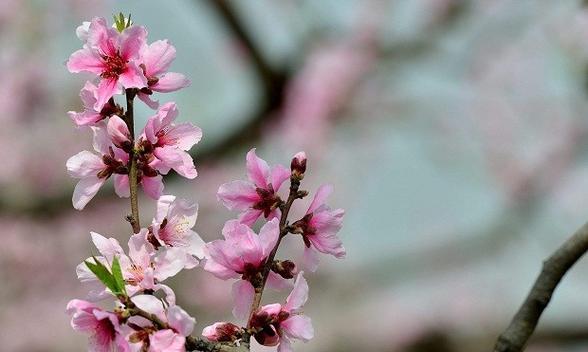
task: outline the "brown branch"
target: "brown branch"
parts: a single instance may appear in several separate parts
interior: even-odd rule
[[[529,339],[533,333],[537,325],[542,313],[549,303],[557,286],[567,272],[588,250],[588,223],[584,225],[546,260],[544,261],[542,270],[535,282],[524,302],[515,315],[507,329],[500,335],[495,345],[494,352],[516,352],[523,351]]]
[[[242,352],[249,351],[249,343],[243,343],[238,346],[231,343],[212,342],[193,336],[186,336],[186,350],[189,351],[214,352]],[[168,323],[162,320],[156,315],[143,310],[136,306],[129,297],[121,296],[119,298],[124,305],[131,316],[140,316],[152,322],[154,327],[159,330],[172,329]]]
[[[138,173],[137,156],[134,147],[129,152],[129,159],[131,163],[128,176],[129,178],[130,200],[131,204],[131,214],[127,218],[131,225],[134,233],[138,233],[140,230],[140,223],[138,201]],[[131,145],[134,145],[135,136],[134,129],[134,114],[133,101],[136,95],[136,89],[127,89],[125,92],[127,108],[124,119],[130,132],[131,141]]]
[[[290,209],[293,203],[297,199],[302,197],[299,191],[300,179],[293,175],[290,178],[290,189],[288,198],[281,208],[281,216],[279,225],[280,231],[278,239],[274,247],[270,253],[263,267],[261,283],[255,288],[255,293],[248,320],[247,328],[248,330],[252,328],[251,323],[251,318],[255,312],[259,309],[264,289],[274,260],[279,247],[284,236],[288,234],[289,230],[287,224],[287,220]],[[249,343],[250,335],[245,335],[243,339],[245,342]]]

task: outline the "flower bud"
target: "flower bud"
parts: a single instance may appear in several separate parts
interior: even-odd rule
[[[293,158],[291,162],[291,170],[293,175],[301,179],[302,179],[306,170],[306,163],[307,161],[305,152],[301,151],[303,152],[298,152]]]
[[[279,261],[280,260],[276,260],[272,263],[271,270],[279,275],[285,279],[292,279],[295,275],[297,271],[297,269],[295,263],[289,260]]]
[[[202,335],[211,341],[223,342],[227,342],[234,341],[240,338],[242,333],[240,327],[234,324],[226,322],[218,322],[203,329]]]

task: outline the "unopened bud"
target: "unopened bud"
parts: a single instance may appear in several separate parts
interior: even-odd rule
[[[229,342],[234,341],[240,338],[242,334],[240,327],[234,324],[226,322],[219,322],[207,327],[203,329],[202,335],[211,341],[224,342]]]
[[[301,151],[303,152],[298,152],[293,158],[291,162],[291,171],[293,175],[298,177],[298,178],[302,179],[306,170],[306,165],[307,161],[305,152]]]
[[[272,263],[271,270],[279,275],[285,279],[292,279],[295,275],[297,271],[297,269],[295,263],[289,260],[279,261],[280,260],[276,260]]]

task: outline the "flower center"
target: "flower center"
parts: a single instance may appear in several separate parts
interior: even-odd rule
[[[107,56],[103,57],[105,68],[100,77],[107,78],[119,78],[120,74],[124,73],[126,69],[127,61],[125,60],[117,52],[117,56]]]
[[[135,265],[137,264],[132,264],[128,271],[128,273],[132,276],[126,280],[128,284],[135,286],[137,286],[144,278],[144,271],[142,267]]]
[[[258,202],[253,205],[253,209],[262,210],[265,218],[269,217],[270,213],[274,210],[279,207],[282,202],[280,198],[275,192],[272,185],[268,184],[268,189],[256,188],[256,192],[260,198]]]

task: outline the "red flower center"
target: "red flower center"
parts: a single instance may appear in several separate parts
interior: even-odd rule
[[[104,62],[105,66],[105,69],[101,75],[101,77],[106,78],[118,78],[121,74],[125,72],[127,64],[127,61],[125,60],[118,54],[115,56],[107,56],[103,57]]]

